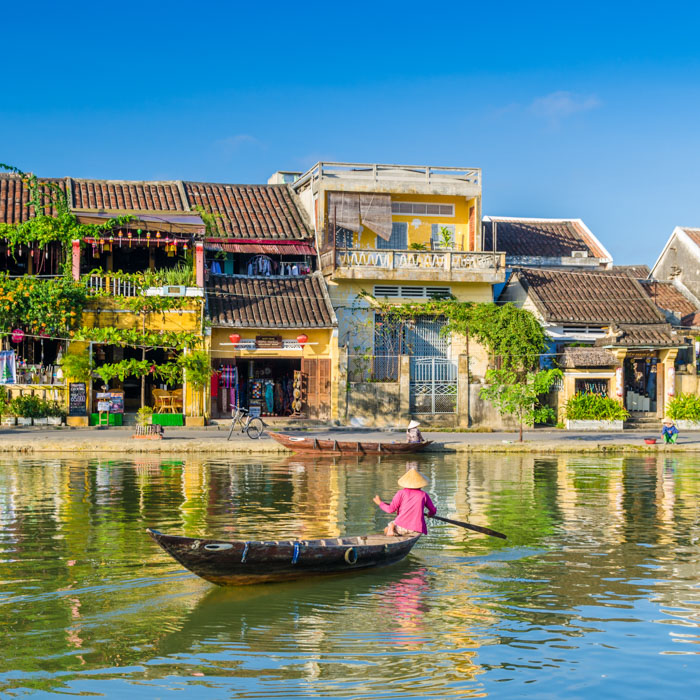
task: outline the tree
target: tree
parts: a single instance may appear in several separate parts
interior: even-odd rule
[[[480,391],[480,397],[492,402],[501,415],[513,415],[517,418],[519,425],[519,441],[523,442],[523,424],[543,423],[554,418],[556,414],[551,407],[539,405],[538,400],[540,395],[548,393],[554,382],[563,376],[561,370],[557,369],[524,372],[520,373],[507,369],[492,369],[487,371],[486,378],[487,385]]]

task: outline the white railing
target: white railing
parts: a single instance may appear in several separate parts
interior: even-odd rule
[[[391,270],[417,269],[426,270],[497,270],[503,265],[502,253],[447,251],[410,251],[345,250],[336,252],[336,267],[367,267]]]
[[[125,296],[132,297],[142,295],[143,288],[134,282],[120,279],[107,275],[90,275],[87,279],[87,285],[88,291],[95,294],[99,293],[103,293],[114,296]]]
[[[449,183],[467,183],[480,186],[481,182],[481,168],[457,168],[413,165],[319,162],[292,184],[292,188],[298,189],[307,182],[324,178],[349,180],[370,182],[378,184],[384,181],[401,182],[408,184],[420,182],[431,185]]]

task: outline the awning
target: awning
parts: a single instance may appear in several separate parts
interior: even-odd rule
[[[221,251],[229,253],[266,254],[291,255],[316,255],[316,251],[313,245],[309,243],[302,243],[294,241],[275,242],[259,241],[243,241],[237,240],[236,242],[222,241],[207,239],[205,242],[205,249],[211,251]]]
[[[73,214],[77,217],[80,223],[87,224],[103,224],[111,218],[116,218],[122,216],[130,216],[131,220],[120,228],[129,229],[135,229],[140,228],[144,230],[159,231],[164,234],[181,233],[203,234],[205,230],[205,225],[199,214],[187,212],[147,212],[132,210],[72,210]]]

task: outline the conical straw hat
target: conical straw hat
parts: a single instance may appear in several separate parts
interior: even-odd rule
[[[422,488],[428,484],[428,480],[419,472],[415,468],[411,468],[398,480],[398,484],[403,488],[409,488],[418,489]]]

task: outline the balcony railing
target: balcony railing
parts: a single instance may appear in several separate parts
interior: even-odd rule
[[[411,250],[395,251],[358,249],[350,250],[336,251],[335,267],[364,268],[371,268],[383,270],[425,270],[448,271],[495,271],[501,268],[503,264],[503,257],[502,253],[480,252],[446,251],[415,251]]]
[[[343,163],[331,162],[319,162],[294,182],[293,187],[298,190],[309,181],[313,181],[322,179],[351,181],[369,183],[375,186],[387,181],[395,182],[402,182],[409,186],[418,183],[432,185],[451,183],[481,186],[481,170],[477,168],[460,168],[390,164]]]
[[[145,288],[133,281],[129,281],[108,275],[91,275],[87,277],[86,285],[89,293],[97,294],[102,293],[111,296],[124,296],[131,297],[140,296],[143,292]]]

